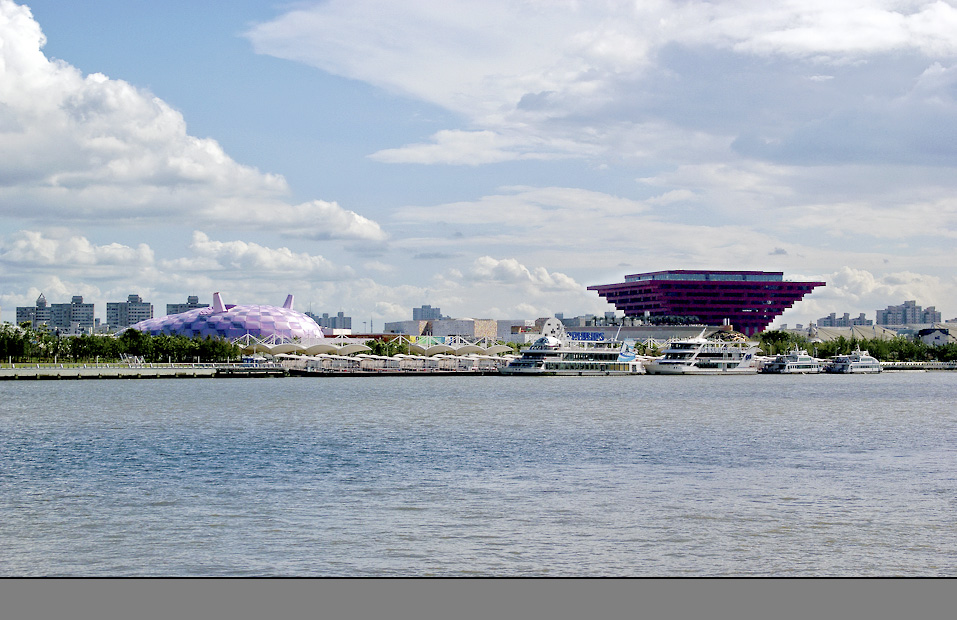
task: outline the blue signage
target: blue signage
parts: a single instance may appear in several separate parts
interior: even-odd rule
[[[605,336],[603,332],[568,332],[568,335],[571,339],[581,341],[605,341]]]

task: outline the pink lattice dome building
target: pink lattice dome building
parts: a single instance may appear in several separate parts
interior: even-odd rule
[[[282,307],[263,305],[225,305],[219,292],[214,293],[212,306],[139,322],[130,328],[153,335],[183,335],[189,337],[219,337],[230,340],[248,335],[264,340],[271,337],[308,339],[323,338],[322,329],[313,319],[293,309],[293,295],[289,295]]]

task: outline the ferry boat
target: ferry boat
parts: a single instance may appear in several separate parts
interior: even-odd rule
[[[830,365],[826,368],[827,372],[836,373],[854,374],[861,373],[880,373],[882,369],[879,361],[868,353],[868,351],[862,351],[858,348],[852,353],[845,355],[840,355],[833,357]]]
[[[542,336],[525,349],[520,357],[498,371],[506,375],[531,375],[535,376],[556,375],[574,376],[605,375],[636,375],[645,374],[644,365],[632,348],[623,342],[613,341],[580,341],[569,338],[560,322],[550,318],[543,329]]]
[[[647,374],[660,375],[726,375],[757,374],[756,355],[758,349],[757,345],[744,339],[729,340],[709,339],[704,337],[705,329],[697,337],[672,341],[665,349],[663,355],[646,363]]]
[[[786,354],[778,356],[763,366],[762,373],[787,374],[810,374],[822,372],[823,365],[821,361],[809,355],[806,350],[802,350],[794,349]]]

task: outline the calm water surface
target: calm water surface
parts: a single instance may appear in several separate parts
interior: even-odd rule
[[[957,575],[957,373],[884,373],[878,376],[630,377],[595,378],[433,377],[1,382],[0,397],[0,576],[268,576],[502,576]]]

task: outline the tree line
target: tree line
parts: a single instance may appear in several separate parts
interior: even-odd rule
[[[0,328],[0,361],[14,363],[68,361],[78,363],[119,361],[128,356],[140,358],[145,362],[156,363],[226,362],[240,360],[243,349],[221,338],[192,338],[180,335],[160,335],[154,336],[130,329],[119,335],[97,335],[61,336],[53,332],[32,328],[27,324],[19,327],[4,323]]]
[[[806,337],[788,332],[777,330],[763,332],[758,335],[761,348],[768,355],[782,354],[794,348],[806,350],[816,358],[826,358],[853,352],[857,348],[867,351],[879,361],[957,361],[957,344],[948,344],[940,346],[930,346],[921,341],[900,336],[886,340],[878,339],[861,339],[840,337],[834,340],[823,342],[812,342]]]

